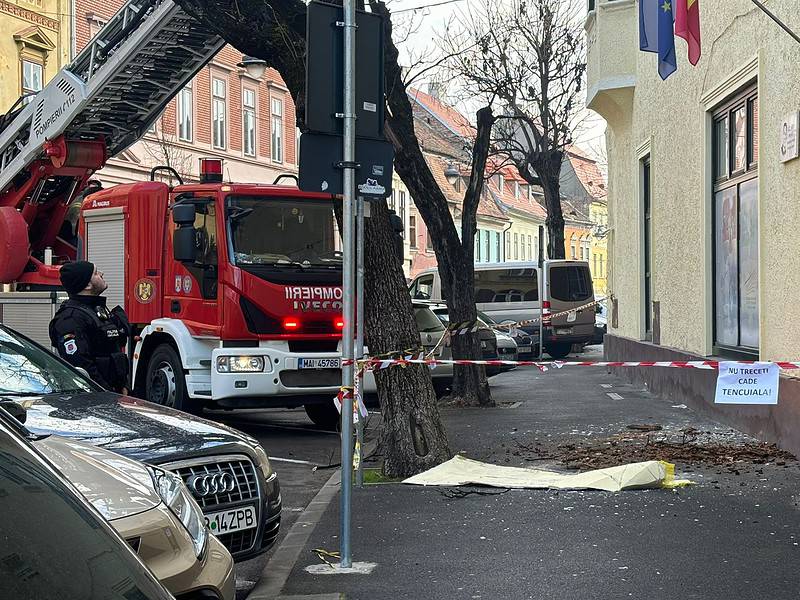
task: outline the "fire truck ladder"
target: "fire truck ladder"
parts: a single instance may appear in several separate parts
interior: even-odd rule
[[[167,104],[224,45],[223,39],[202,26],[171,0],[129,0],[68,66],[63,69],[0,132],[0,206],[42,205],[58,197],[60,203],[68,203],[83,182],[73,177],[72,185],[65,186],[52,172],[33,184],[37,176],[34,166],[46,160],[60,167],[67,155],[67,144],[104,143],[106,156],[113,156],[140,138],[163,111]]]

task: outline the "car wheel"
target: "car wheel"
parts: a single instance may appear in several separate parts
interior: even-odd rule
[[[569,343],[557,343],[551,345],[545,346],[545,350],[552,358],[557,359],[561,359],[567,357],[573,345]]]
[[[168,344],[162,344],[155,349],[148,363],[146,385],[146,399],[150,402],[196,414],[201,412],[201,405],[188,397],[183,369],[180,358],[174,348]]]
[[[304,404],[304,407],[307,415],[313,423],[322,429],[331,431],[335,431],[340,427],[341,417],[332,399],[325,402]]]

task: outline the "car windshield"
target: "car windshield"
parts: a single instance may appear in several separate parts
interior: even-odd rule
[[[486,323],[491,326],[499,324],[494,320],[494,319],[485,313],[481,311],[477,311],[477,314],[480,319]]]
[[[62,600],[166,600],[172,598],[137,559],[131,550],[61,477],[23,441],[0,422],[0,513],[9,517],[4,519],[0,549],[0,563],[3,574],[3,598],[46,600],[56,597]]]
[[[233,264],[238,266],[259,265],[277,268],[330,269],[341,269],[342,255],[335,248],[336,237],[335,218],[332,201],[328,201],[257,196],[230,196],[227,200],[227,221],[229,230]]]
[[[54,355],[31,342],[4,329],[0,329],[0,394],[7,396],[26,396],[56,393],[95,392],[95,386],[87,379],[58,359]]]
[[[431,309],[427,307],[415,307],[415,316],[418,329],[421,333],[429,333],[443,331],[445,328],[440,320],[439,315],[433,313]]]

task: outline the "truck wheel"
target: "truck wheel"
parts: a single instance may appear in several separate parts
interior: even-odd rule
[[[332,431],[336,431],[340,427],[341,418],[339,413],[334,404],[332,399],[325,402],[304,404],[307,415],[314,424],[323,429]]]
[[[170,344],[160,344],[154,351],[150,358],[147,369],[146,382],[146,399],[150,402],[196,414],[202,411],[199,406],[188,397],[181,361],[175,349]]]
[[[545,346],[545,350],[552,358],[557,359],[561,359],[567,357],[571,350],[572,346],[570,343],[557,343]]]

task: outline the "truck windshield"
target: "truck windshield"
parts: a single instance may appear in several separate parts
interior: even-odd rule
[[[230,196],[227,201],[227,222],[229,227],[232,262],[238,266],[262,266],[313,269],[341,269],[342,255],[335,247],[335,219],[332,201],[309,200],[300,198],[288,199],[259,196]]]

